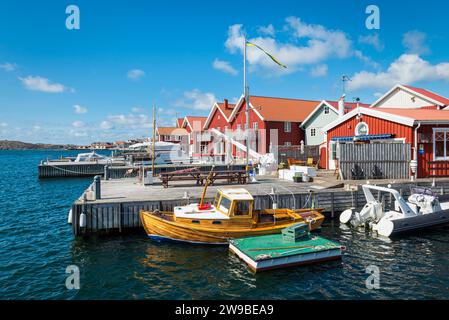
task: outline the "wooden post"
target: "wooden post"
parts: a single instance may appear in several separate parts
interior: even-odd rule
[[[104,167],[104,180],[109,180],[109,167],[110,166],[106,165]]]
[[[101,177],[99,176],[95,176],[94,181],[94,185],[93,183],[94,189],[95,200],[97,200],[101,199]]]

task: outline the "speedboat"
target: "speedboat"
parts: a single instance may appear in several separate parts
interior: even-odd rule
[[[371,185],[363,185],[362,188],[367,202],[360,212],[350,209],[343,211],[339,219],[341,223],[350,225],[356,228],[361,227],[369,228],[382,236],[388,237],[403,232],[433,226],[444,224],[449,222],[449,200],[447,196],[438,197],[431,189],[422,187],[415,187],[411,188],[411,194],[406,201],[396,189],[389,188]],[[374,197],[372,191],[389,193],[394,199],[394,209],[390,210],[386,210],[380,201]]]
[[[200,203],[175,207],[173,212],[145,211],[140,211],[140,218],[147,235],[154,240],[171,240],[183,242],[209,244],[227,244],[230,239],[252,236],[256,236],[281,233],[282,229],[297,223],[308,223],[310,230],[319,228],[324,219],[320,209],[301,209],[297,210],[283,209],[276,209],[254,210],[254,197],[245,188],[224,188],[217,190],[214,202],[210,204],[203,204],[204,192]]]

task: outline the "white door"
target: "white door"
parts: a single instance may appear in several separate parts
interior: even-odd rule
[[[336,166],[335,163],[337,160],[339,145],[339,143],[334,141],[330,141],[329,146],[328,154],[329,162],[329,169],[331,170],[335,170]]]

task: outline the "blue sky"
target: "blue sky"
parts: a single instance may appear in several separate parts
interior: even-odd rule
[[[198,0],[170,1],[10,1],[1,0],[0,5],[0,139],[15,139],[33,142],[74,143],[81,144],[96,141],[112,141],[147,135],[150,131],[151,105],[157,104],[160,125],[172,124],[176,115],[207,115],[212,100],[237,99],[242,94],[242,70],[241,35],[245,32],[250,40],[262,46],[289,67],[283,71],[254,48],[248,48],[250,94],[307,99],[337,99],[341,93],[341,74],[348,74],[352,80],[348,86],[348,100],[358,96],[365,102],[371,102],[397,82],[425,87],[449,97],[449,66],[448,33],[444,27],[448,5],[445,1],[427,0],[425,6],[411,5],[409,1],[306,1],[202,1]],[[368,30],[365,26],[366,8],[371,3],[380,8],[380,30]],[[72,3],[80,8],[80,30],[67,30],[65,8]]]

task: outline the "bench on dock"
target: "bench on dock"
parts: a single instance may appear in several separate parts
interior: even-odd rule
[[[172,172],[161,173],[160,176],[161,181],[164,188],[168,188],[169,181],[195,181],[196,185],[203,185],[208,177],[209,174],[205,172],[201,172],[199,169],[195,170],[183,170]],[[223,171],[214,171],[210,178],[210,184],[213,185],[216,180],[226,180],[228,184],[235,182],[241,184],[245,184],[247,180],[246,170],[225,170]]]

